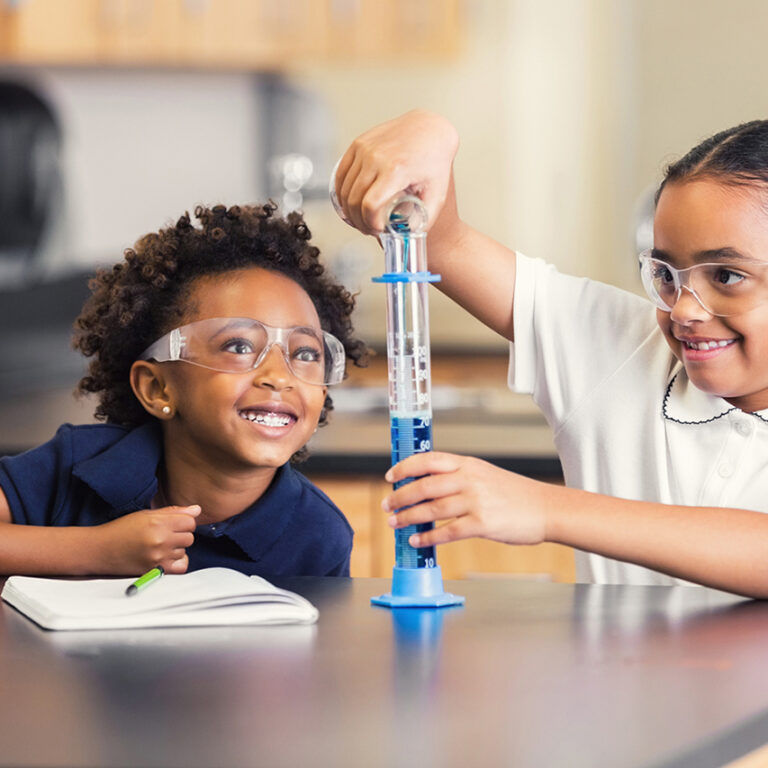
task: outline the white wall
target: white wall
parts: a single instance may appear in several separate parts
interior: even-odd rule
[[[637,11],[636,38],[637,79],[636,102],[641,125],[638,146],[639,167],[644,174],[677,157],[700,140],[717,131],[751,119],[768,117],[768,56],[766,52],[766,32],[768,28],[768,3],[760,0],[636,0]]]

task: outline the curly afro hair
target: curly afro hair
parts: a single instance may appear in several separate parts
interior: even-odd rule
[[[201,226],[195,228],[187,212],[173,226],[144,236],[132,248],[125,251],[123,260],[110,269],[99,270],[89,284],[92,293],[75,322],[73,346],[92,359],[77,388],[77,393],[97,393],[100,399],[94,415],[96,419],[133,428],[154,419],[142,407],[129,385],[130,366],[151,343],[178,325],[184,315],[194,283],[200,277],[218,275],[244,268],[259,267],[286,275],[306,291],[318,312],[322,328],[337,337],[343,344],[347,358],[362,368],[368,363],[365,343],[353,337],[351,318],[355,299],[346,289],[329,278],[319,260],[319,250],[309,243],[311,234],[300,213],[293,212],[284,217],[276,215],[277,207],[272,202],[262,205],[197,207],[194,212]],[[327,424],[327,412],[332,409],[332,399],[327,395],[319,424]],[[294,454],[294,461],[306,458],[306,448]]]

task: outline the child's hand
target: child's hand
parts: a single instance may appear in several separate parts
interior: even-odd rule
[[[420,110],[415,110],[371,129],[357,138],[341,158],[336,175],[336,194],[346,217],[356,228],[367,234],[379,233],[385,229],[385,206],[396,195],[404,190],[419,197],[426,207],[429,227],[435,222],[447,196],[454,157],[458,148],[458,135],[451,123],[441,116]]]
[[[437,452],[414,454],[387,471],[386,480],[393,483],[411,477],[419,478],[402,486],[384,499],[382,506],[386,511],[402,510],[389,518],[390,526],[399,528],[418,523],[449,521],[431,531],[409,537],[411,546],[423,547],[471,537],[481,537],[512,544],[535,544],[546,540],[546,513],[548,484],[532,480],[502,469],[476,458]]]
[[[157,565],[162,566],[166,573],[184,573],[189,565],[185,549],[193,544],[196,523],[195,519],[200,513],[201,507],[194,505],[187,507],[172,506],[149,510],[143,510],[131,513],[98,527],[102,540],[105,573],[133,575],[143,573]]]

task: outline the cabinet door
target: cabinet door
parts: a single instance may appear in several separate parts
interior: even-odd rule
[[[102,64],[221,66],[249,68],[268,68],[287,65],[324,52],[327,40],[326,33],[327,9],[323,0],[21,0],[0,10],[0,57],[19,62],[61,64]]]
[[[456,53],[460,36],[459,0],[21,0],[5,3],[0,2],[0,58],[7,61],[43,64],[107,64],[231,67],[247,69],[283,69],[320,61],[367,62],[444,58]]]
[[[321,56],[324,52],[327,40],[326,29],[327,18],[325,4],[322,0],[198,0],[187,2],[180,21],[178,35],[181,42],[180,58],[187,64],[257,68],[286,67]]]
[[[475,577],[514,576],[573,583],[575,576],[574,554],[572,549],[561,545],[546,543],[533,546],[511,546],[481,539],[469,539],[437,547],[437,559],[444,579],[459,579]],[[365,476],[349,477],[325,476],[311,478],[334,502],[344,513],[356,532],[351,567],[352,576],[390,577],[394,563],[394,531],[386,525],[386,517],[381,508],[381,501],[392,487],[378,478]]]
[[[468,539],[463,541],[447,544],[438,548],[437,559],[445,579],[455,579],[493,577],[500,575],[572,583],[575,579],[575,567],[573,549],[558,544],[544,543],[533,546],[513,546],[481,539]]]
[[[430,60],[454,56],[459,50],[461,24],[459,0],[328,0],[329,34],[328,59],[378,63],[412,62],[419,59]]]
[[[179,44],[176,35],[184,0],[38,0],[20,0],[0,13],[0,54],[4,59],[27,63],[50,64],[77,64],[90,65],[106,63],[149,64],[173,63],[178,57]]]
[[[66,3],[59,0],[25,0],[14,5],[4,4],[0,14],[0,54],[4,59],[25,63],[86,63],[94,60],[98,50],[98,37],[94,19],[100,0],[70,0]]]
[[[97,62],[120,64],[155,65],[173,64],[178,61],[180,50],[179,34],[184,5],[183,0],[100,0],[91,17],[95,29]]]
[[[342,478],[333,476],[311,477],[314,483],[342,510],[355,532],[353,551],[351,561],[351,575],[364,577],[375,576],[389,576],[394,562],[394,535],[392,530],[387,527],[380,502],[389,486],[378,480],[365,476],[346,476]]]

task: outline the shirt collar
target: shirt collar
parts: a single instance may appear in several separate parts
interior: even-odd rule
[[[678,364],[671,373],[663,401],[662,410],[664,418],[670,421],[683,424],[702,424],[714,421],[730,413],[740,410],[722,398],[708,394],[699,389],[691,383],[682,364]],[[768,410],[748,414],[768,422]]]
[[[268,551],[272,549],[290,522],[303,494],[303,487],[298,474],[288,463],[278,469],[268,489],[251,507],[232,517],[218,523],[197,526],[196,535],[215,536],[225,535],[237,544],[253,562],[257,561]]]
[[[157,489],[157,468],[162,456],[162,434],[158,424],[150,422],[127,432],[125,436],[99,454],[74,464],[72,473],[93,489],[111,507],[111,516],[116,517],[127,512],[148,507]]]

